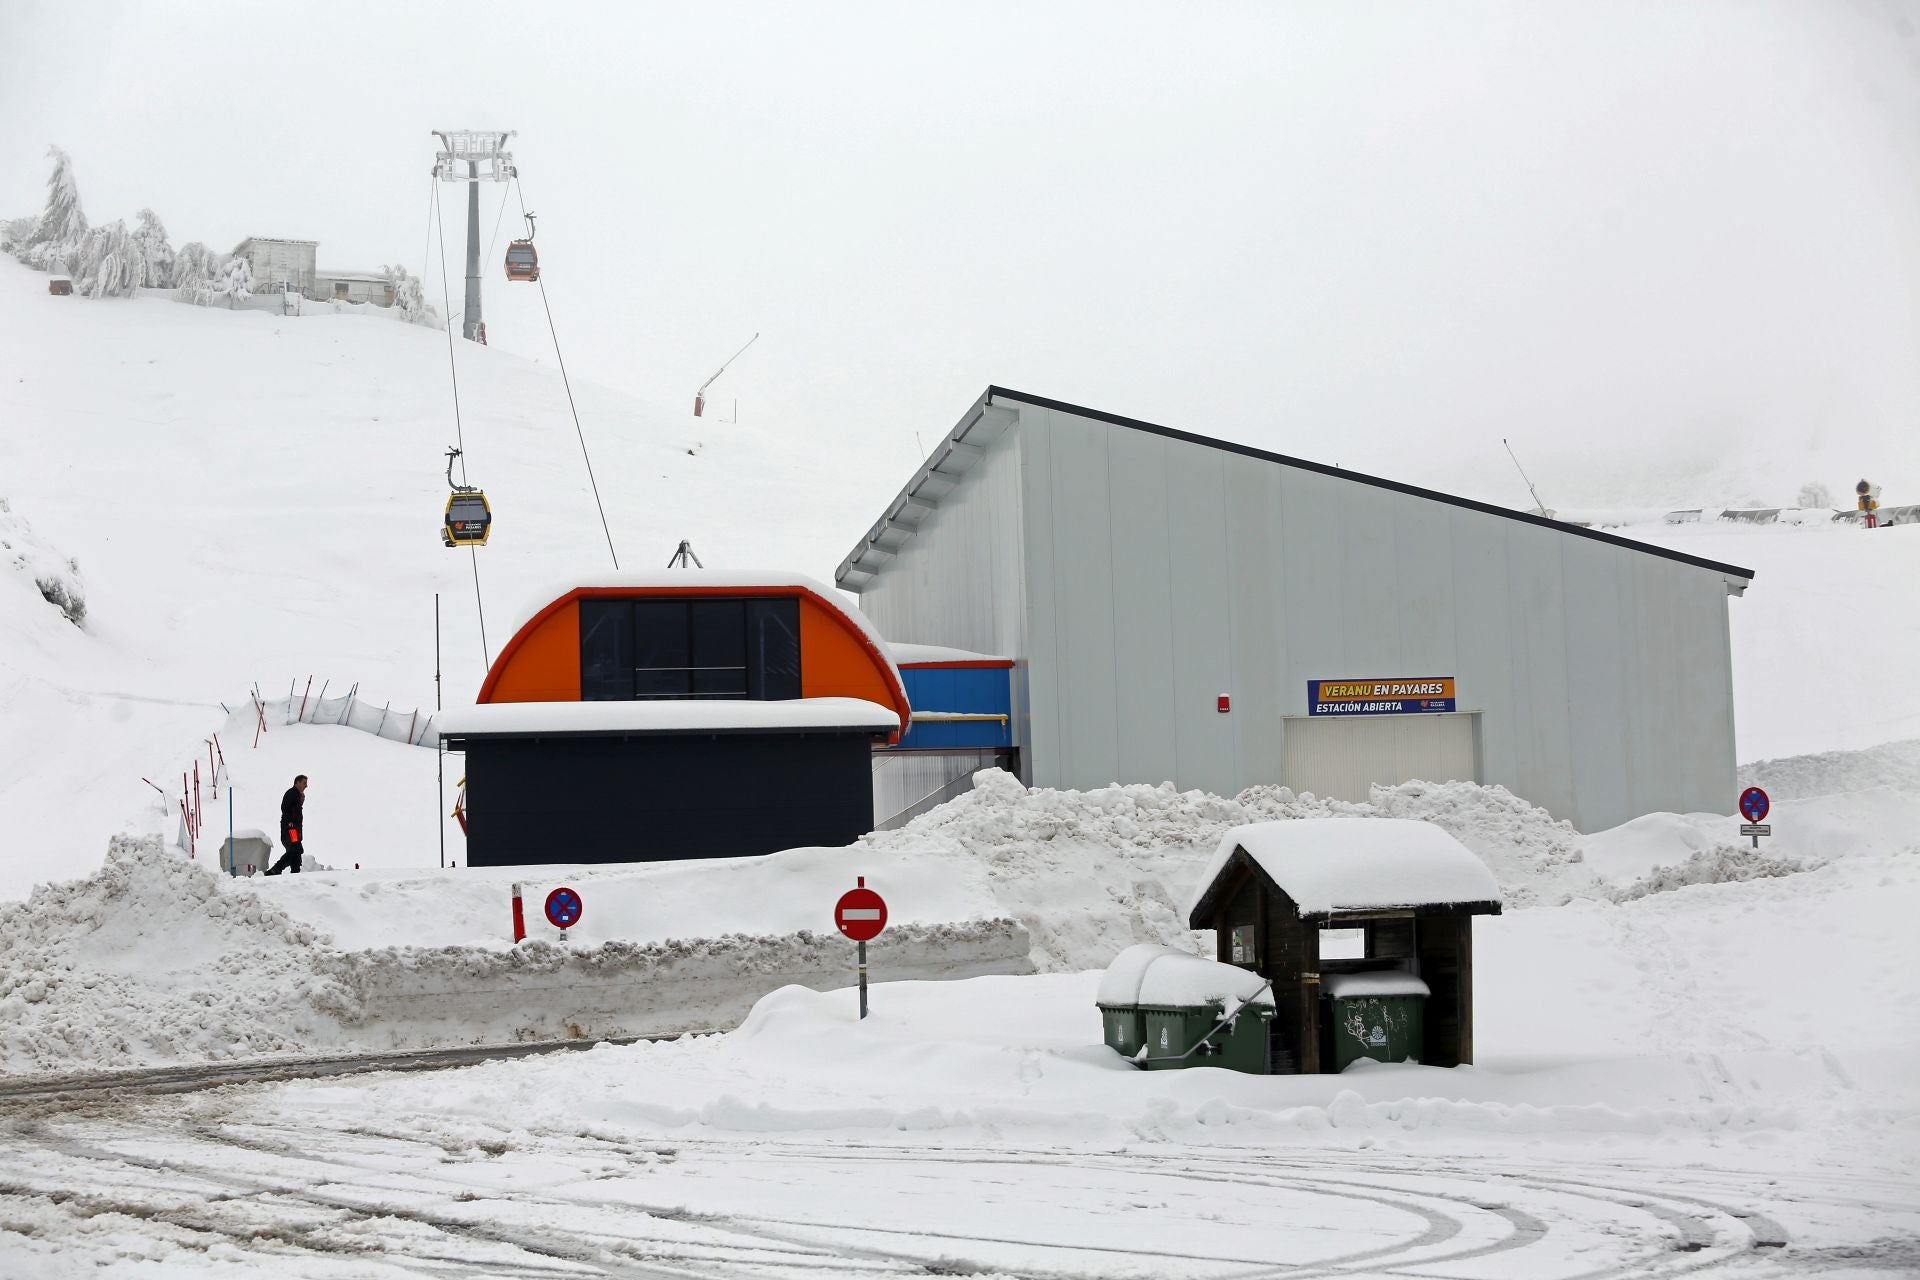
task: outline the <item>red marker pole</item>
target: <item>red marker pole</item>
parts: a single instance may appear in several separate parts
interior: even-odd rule
[[[516,944],[524,940],[526,936],[522,895],[522,882],[514,882],[512,886],[512,915],[513,939]]]

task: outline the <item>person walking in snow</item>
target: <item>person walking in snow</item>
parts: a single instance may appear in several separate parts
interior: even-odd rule
[[[304,774],[296,776],[292,785],[282,796],[280,819],[280,835],[285,851],[281,858],[264,873],[271,876],[287,869],[296,874],[300,872],[304,853],[302,840],[304,792],[308,785],[308,777]]]

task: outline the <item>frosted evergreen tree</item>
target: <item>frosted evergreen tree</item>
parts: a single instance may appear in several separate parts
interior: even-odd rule
[[[237,301],[242,301],[252,296],[253,274],[250,261],[243,256],[234,256],[224,263],[214,281],[213,294],[227,298],[230,309]]]
[[[175,256],[171,284],[177,289],[182,300],[205,306],[210,297],[211,282],[216,270],[214,255],[203,242],[194,241],[183,245]]]
[[[1809,482],[1801,487],[1798,496],[1798,506],[1803,509],[1820,508],[1831,508],[1833,504],[1832,494],[1825,484],[1818,482]]]
[[[91,298],[132,297],[140,282],[144,268],[144,255],[140,243],[121,220],[88,231],[72,272],[76,291]]]
[[[409,323],[438,327],[438,315],[425,299],[421,281],[409,273],[403,265],[384,266],[383,271],[393,292],[393,308]]]
[[[36,215],[0,222],[0,252],[17,253],[24,250],[38,224],[39,220]]]
[[[166,229],[152,209],[141,209],[133,235],[140,248],[142,261],[141,286],[151,288],[166,288],[172,283],[175,253],[168,241]]]
[[[33,264],[45,268],[57,255],[71,267],[89,228],[80,203],[69,155],[56,146],[48,149],[55,166],[48,180],[47,202],[36,227],[25,246],[30,252],[37,251],[39,260]]]

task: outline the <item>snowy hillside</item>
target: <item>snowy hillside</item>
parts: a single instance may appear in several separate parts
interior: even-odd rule
[[[469,699],[485,669],[468,554],[442,548],[436,532],[446,494],[443,450],[456,441],[445,334],[365,316],[292,317],[186,306],[155,297],[102,301],[48,297],[44,276],[5,259],[0,264],[0,491],[37,540],[37,559],[75,558],[89,594],[85,629],[74,627],[6,560],[0,576],[0,831],[0,897],[22,897],[34,881],[97,867],[113,831],[171,831],[143,775],[177,796],[180,775],[253,684],[278,697],[296,677],[406,709],[434,706],[434,593],[442,594],[446,701]],[[622,565],[663,565],[683,536],[709,565],[778,564],[829,572],[894,477],[861,488],[858,466],[818,454],[805,439],[699,421],[576,383],[581,414]],[[502,643],[530,593],[579,568],[605,568],[609,559],[560,380],[553,368],[463,342],[457,350],[469,474],[495,503],[494,537],[478,557],[490,640]],[[303,767],[315,775],[315,855],[330,863],[389,859],[343,847],[327,818],[361,806],[382,815],[416,812],[413,846],[434,847],[432,760],[366,764],[346,786],[301,761],[339,755],[316,745],[241,777],[240,826],[269,827],[287,776]]]
[[[36,880],[81,874],[98,865],[115,831],[175,833],[146,777],[171,796],[209,735],[252,740],[239,704],[256,681],[266,697],[359,684],[361,699],[410,711],[434,706],[433,594],[442,597],[446,701],[470,697],[484,668],[470,559],[438,544],[445,447],[456,439],[444,333],[361,316],[288,317],[183,306],[153,296],[122,302],[48,297],[43,276],[0,259],[0,491],[11,527],[29,530],[35,565],[76,564],[88,607],[84,627],[74,626],[10,558],[0,572],[0,831],[0,898],[21,898]],[[1757,569],[1756,586],[1731,606],[1741,759],[1752,760],[1920,737],[1920,690],[1902,676],[1920,570],[1920,531],[1635,524],[1621,532]],[[779,564],[824,577],[903,477],[900,458],[825,456],[806,439],[716,423],[575,384],[621,563],[661,564],[685,536],[709,565]],[[494,539],[478,556],[490,642],[500,645],[535,589],[608,557],[557,373],[498,350],[457,343],[468,464],[497,507]],[[437,858],[432,755],[335,728],[272,726],[261,749],[230,752],[239,827],[271,827],[277,794],[294,771],[313,773],[312,854],[330,865],[433,866]],[[954,406],[927,405],[927,427],[937,431]],[[1778,484],[1798,487],[1798,463],[1785,463]]]

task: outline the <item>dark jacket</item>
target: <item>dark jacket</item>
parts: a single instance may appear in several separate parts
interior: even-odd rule
[[[283,835],[290,829],[299,830],[303,825],[303,795],[297,786],[290,787],[283,796],[281,802],[280,822]]]

